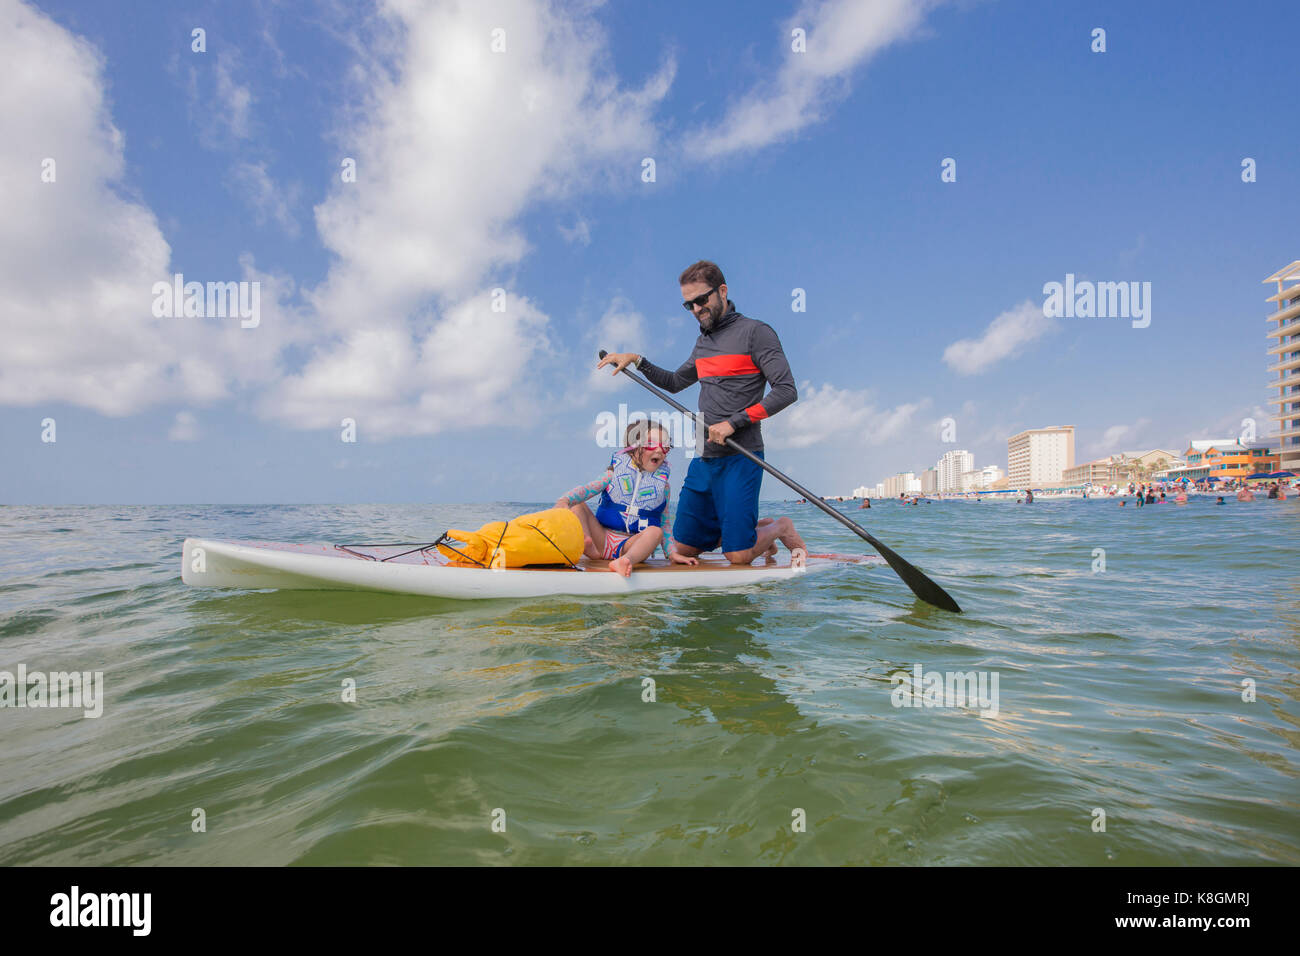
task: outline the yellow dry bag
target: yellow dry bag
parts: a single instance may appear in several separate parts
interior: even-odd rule
[[[439,542],[438,550],[458,566],[510,568],[542,564],[575,564],[583,553],[584,535],[579,517],[568,509],[555,508],[523,515],[504,522],[496,521],[484,525],[476,532],[448,530],[443,537],[464,543],[460,548]]]

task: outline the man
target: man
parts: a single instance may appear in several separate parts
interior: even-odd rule
[[[606,354],[597,367],[613,364],[613,375],[632,363],[655,386],[673,393],[700,382],[699,410],[709,435],[702,454],[691,461],[677,507],[674,523],[675,548],[681,555],[690,557],[719,548],[732,564],[750,564],[757,556],[774,557],[778,540],[791,550],[806,548],[789,518],[756,520],[763,469],[725,444],[728,437],[761,459],[764,455],[760,423],[798,399],[793,377],[776,332],[767,324],[740,314],[729,299],[725,278],[717,264],[702,260],[688,267],[679,278],[684,307],[696,317],[701,331],[690,357],[674,372],[658,367],[637,353]]]

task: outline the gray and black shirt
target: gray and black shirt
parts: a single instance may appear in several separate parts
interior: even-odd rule
[[[700,382],[699,409],[706,426],[726,421],[736,429],[732,439],[751,452],[763,451],[760,422],[797,401],[797,392],[792,373],[776,332],[767,324],[738,313],[733,302],[728,300],[728,312],[719,318],[708,332],[702,331],[689,358],[674,372],[658,367],[643,357],[637,366],[651,383],[669,392],[678,392],[695,383]],[[730,447],[706,441],[702,457],[713,458],[736,454]],[[771,385],[770,391],[764,396],[765,383]]]

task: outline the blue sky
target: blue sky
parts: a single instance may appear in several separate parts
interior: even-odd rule
[[[554,3],[116,3],[0,0],[0,53],[13,66],[0,97],[0,171],[10,201],[0,226],[0,503],[544,501],[597,474],[609,454],[592,437],[600,412],[657,407],[634,384],[592,374],[596,348],[636,350],[673,367],[690,353],[695,321],[680,308],[676,274],[701,256],[722,265],[737,307],[778,330],[800,387],[800,402],[765,426],[769,460],[821,494],[840,494],[903,470],[922,470],[955,446],[1005,468],[1007,437],[1022,428],[1074,423],[1078,458],[1235,434],[1246,416],[1268,433],[1265,276],[1300,256],[1293,220],[1300,166],[1292,124],[1294,4],[947,2]],[[1137,330],[1126,318],[1042,319],[1043,284],[1065,278],[1152,283],[1151,326]],[[152,316],[152,283],[178,273],[188,280],[260,282],[261,322]],[[956,419],[957,444],[940,442],[943,418]],[[807,53],[791,52],[791,28],[806,30]],[[340,441],[342,418],[356,420],[358,441]],[[357,182],[340,181],[344,158],[357,160]],[[941,182],[941,161],[956,159],[957,181]],[[1257,162],[1257,182],[1241,181],[1243,158]],[[806,290],[807,311],[791,311],[793,289]],[[191,50],[193,28],[206,30],[206,51]],[[44,159],[56,160],[56,181],[41,182]],[[506,291],[506,312],[490,309],[495,288]],[[1107,51],[1092,53],[1092,30],[1101,27]],[[43,420],[54,419],[57,441],[42,442]],[[677,449],[670,458],[679,482],[687,461]],[[504,29],[505,51],[492,52],[493,28]],[[791,496],[769,478],[764,497]]]

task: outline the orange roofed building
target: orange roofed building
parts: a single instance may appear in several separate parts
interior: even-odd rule
[[[1222,441],[1193,441],[1185,454],[1187,472],[1196,472],[1195,478],[1206,477],[1231,478],[1240,479],[1256,473],[1271,473],[1279,470],[1280,456],[1272,450],[1266,442],[1243,444],[1230,440]]]

